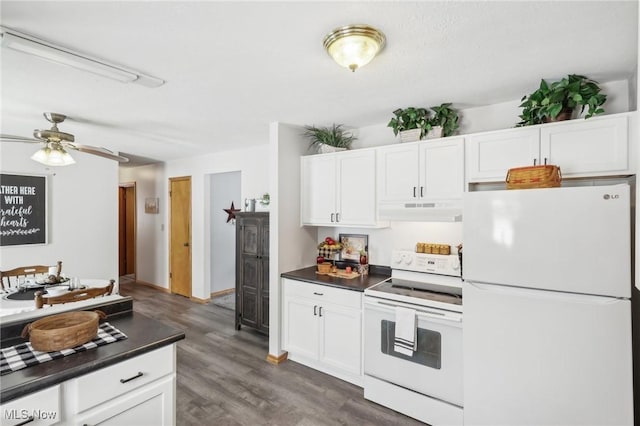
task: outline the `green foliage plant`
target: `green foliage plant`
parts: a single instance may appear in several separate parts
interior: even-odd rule
[[[404,109],[400,108],[393,111],[394,116],[389,122],[387,126],[393,129],[394,135],[398,135],[399,132],[406,130],[417,129],[421,129],[420,139],[422,139],[431,128],[431,125],[429,119],[429,111],[425,108],[408,107]]]
[[[451,108],[451,103],[444,103],[438,106],[431,107],[431,109],[434,113],[434,115],[429,121],[432,127],[439,126],[443,127],[443,136],[449,136],[453,135],[459,126],[458,122],[459,118],[457,111]]]
[[[602,106],[606,100],[606,95],[602,94],[597,82],[582,75],[571,74],[566,77],[550,84],[542,79],[539,88],[532,93],[523,97],[520,107],[524,109],[519,117],[521,121],[516,124],[517,127],[539,124],[549,121],[554,121],[564,111],[572,111],[580,107],[580,114],[588,107],[587,119],[595,115],[604,113]]]
[[[324,144],[338,148],[344,148],[349,149],[352,142],[358,139],[350,133],[344,130],[342,124],[334,124],[330,127],[325,127],[305,126],[305,132],[302,134],[310,140],[310,147],[318,148],[323,144]]]

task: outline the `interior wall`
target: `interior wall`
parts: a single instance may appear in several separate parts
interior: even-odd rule
[[[340,234],[361,234],[368,235],[369,259],[369,264],[391,266],[391,250],[396,249],[402,249],[415,250],[416,242],[424,242],[451,245],[453,255],[457,253],[456,246],[462,242],[462,223],[434,222],[390,222],[390,226],[386,228],[375,229],[338,227],[317,227],[316,245],[328,236],[337,239]],[[315,264],[315,256],[307,258],[308,266]]]
[[[63,262],[62,272],[68,275],[83,278],[118,279],[118,162],[75,151],[71,153],[77,163],[62,167],[48,167],[29,159],[38,147],[27,144],[1,144],[0,159],[0,172],[7,173],[46,175],[48,188],[47,207],[48,243],[44,245],[10,246],[0,248],[0,269],[11,269],[16,267],[36,264],[55,265],[59,259]]]
[[[236,230],[235,219],[227,222],[228,214],[223,210],[230,208],[232,201],[236,209],[242,207],[240,196],[241,192],[241,172],[236,172],[217,173],[209,175],[210,183],[210,212],[209,216],[211,233],[210,252],[211,273],[210,292],[213,293],[233,288],[235,287],[235,255],[236,241],[235,236]]]
[[[463,108],[459,110],[460,126],[458,133],[462,135],[472,133],[512,128],[519,120],[519,115],[521,114],[520,99],[513,100],[491,105]],[[633,82],[626,79],[607,82],[600,82],[601,91],[607,94],[607,100],[603,106],[606,115],[630,111],[635,103],[634,95],[630,95],[630,87]],[[353,145],[353,149],[393,144],[400,142],[399,136],[394,136],[392,129],[386,126],[386,122],[360,128],[356,130],[358,138]],[[535,90],[539,82],[532,84],[531,91]],[[391,110],[388,117],[392,116]]]
[[[167,254],[163,242],[168,235],[165,229],[164,214],[168,207],[167,191],[163,190],[164,163],[155,164],[136,167],[119,167],[119,179],[120,183],[136,182],[136,281],[166,287],[158,277],[162,277],[165,273],[164,267],[166,263]],[[159,198],[159,214],[145,213],[145,202],[146,198]]]
[[[308,144],[301,140],[303,127],[273,122],[270,126],[269,162],[272,172],[270,176],[270,235],[269,292],[270,296],[269,317],[270,330],[269,337],[269,355],[277,357],[282,353],[281,324],[281,311],[282,301],[280,281],[280,273],[298,269],[308,265],[308,259],[315,256],[315,228],[300,227],[300,156],[307,154]]]
[[[211,235],[209,215],[210,211],[210,181],[208,174],[238,171],[242,174],[240,199],[251,198],[260,198],[264,193],[269,192],[269,167],[268,156],[269,148],[267,143],[244,149],[217,153],[182,159],[177,159],[166,163],[163,180],[164,189],[166,194],[167,180],[172,177],[191,176],[192,184],[192,297],[206,300],[210,297],[211,267]],[[156,277],[158,284],[168,288],[168,259],[166,255],[162,258],[164,275]],[[163,243],[166,253],[168,253],[168,240],[166,234]],[[163,216],[164,223],[168,223],[168,215],[165,209]]]

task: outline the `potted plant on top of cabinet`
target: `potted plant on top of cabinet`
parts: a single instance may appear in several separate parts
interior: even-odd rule
[[[427,139],[436,138],[444,136],[452,136],[459,126],[458,122],[459,118],[457,111],[451,108],[451,103],[444,103],[438,106],[431,107],[431,109],[434,113],[434,115],[429,121],[432,127],[427,135]]]
[[[342,129],[343,124],[334,124],[330,127],[325,127],[305,126],[305,132],[302,134],[311,141],[310,147],[315,147],[319,153],[325,153],[341,151],[349,149],[352,142],[358,138]]]
[[[571,119],[573,113],[579,106],[581,114],[587,106],[588,112],[585,118],[589,118],[595,115],[604,113],[604,109],[599,107],[606,101],[606,95],[602,94],[597,82],[582,75],[571,74],[564,78],[550,84],[542,79],[539,88],[529,95],[525,95],[520,106],[523,110],[519,117],[521,121],[515,125],[519,127],[544,123],[554,121],[566,120]]]
[[[400,132],[401,142],[410,142],[419,140],[423,138],[431,128],[428,109],[424,108],[409,107],[404,109],[400,108],[393,111],[394,116],[389,122],[387,126],[393,129],[394,135],[398,135]]]

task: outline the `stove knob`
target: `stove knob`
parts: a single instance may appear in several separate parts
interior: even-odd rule
[[[395,253],[392,260],[394,264],[401,264],[403,256],[399,253]]]
[[[410,255],[403,256],[404,258],[404,262],[406,265],[410,265],[412,263],[413,259],[414,258]]]

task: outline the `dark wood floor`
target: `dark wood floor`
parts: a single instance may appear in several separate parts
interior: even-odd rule
[[[138,312],[185,331],[186,339],[178,342],[177,359],[177,425],[418,425],[422,423],[363,399],[363,389],[291,361],[275,366],[265,362],[268,351],[268,338],[247,328],[238,331],[234,329],[233,311],[211,304],[200,304],[183,297],[169,294],[144,286],[131,283],[121,283],[121,294],[134,297],[134,311]]]

